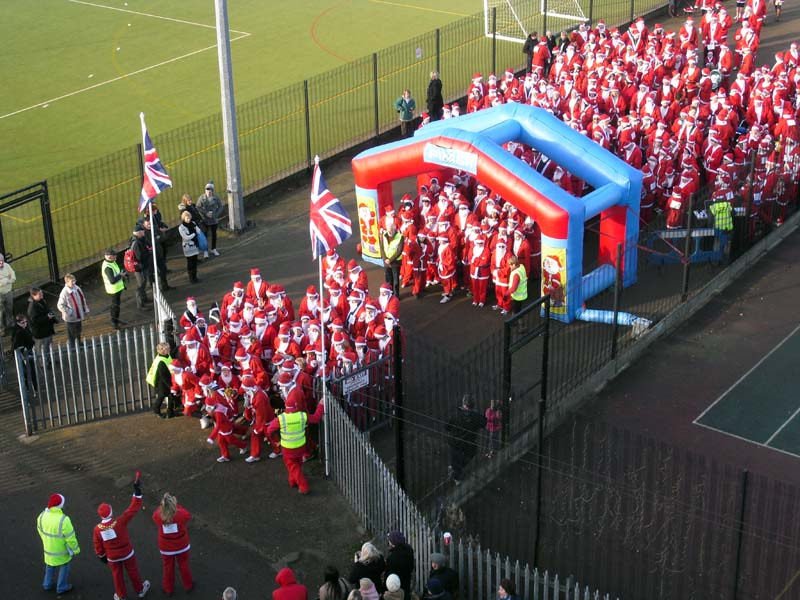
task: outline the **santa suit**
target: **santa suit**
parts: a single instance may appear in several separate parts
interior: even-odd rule
[[[220,389],[224,390],[227,389],[239,390],[241,384],[240,382],[240,378],[229,370],[227,370],[227,376],[225,369],[217,376],[216,381]]]
[[[291,338],[290,334],[279,334],[274,338],[273,355],[279,353],[285,356],[291,356],[298,358],[303,354],[297,345]]]
[[[473,244],[469,256],[469,270],[471,286],[471,291],[473,298],[473,305],[485,305],[490,274],[490,254],[484,243],[482,244]]]
[[[510,310],[511,304],[511,300],[508,291],[508,285],[510,274],[510,269],[508,265],[508,260],[510,256],[509,252],[505,249],[496,248],[491,258],[491,262],[492,280],[494,284],[495,290],[496,305],[502,310]]]
[[[745,118],[749,125],[759,125],[762,129],[766,129],[772,132],[775,122],[774,114],[772,110],[766,102],[756,101],[751,108],[748,109]]]
[[[223,322],[227,323],[233,315],[241,311],[244,304],[244,290],[240,290],[242,295],[238,296],[231,292],[226,293],[220,307],[220,315]]]
[[[413,241],[407,242],[410,247],[409,253],[411,258],[413,280],[412,295],[419,297],[426,285],[426,278],[428,266],[428,261],[431,255],[431,246],[427,240],[423,241],[415,237]]]
[[[159,507],[153,512],[152,519],[158,530],[158,546],[162,561],[162,589],[168,595],[172,595],[174,591],[174,581],[175,563],[177,562],[183,586],[188,591],[192,591],[194,584],[189,564],[190,550],[190,543],[187,526],[192,517],[188,510],[179,505],[169,524],[164,522]]]
[[[529,242],[524,236],[514,235],[513,242],[511,248],[512,252],[517,258],[520,264],[524,266],[526,274],[531,274],[531,261],[532,263],[531,248]]]
[[[120,598],[127,598],[127,591],[124,576],[126,570],[136,593],[141,593],[144,588],[139,572],[135,552],[129,539],[128,524],[133,517],[141,510],[142,502],[142,497],[134,494],[129,505],[121,516],[117,517],[113,515],[103,519],[93,530],[93,542],[96,555],[102,559],[106,559],[108,565],[111,570],[116,595]]]
[[[306,294],[301,301],[298,311],[300,317],[308,316],[311,319],[320,319],[319,302],[318,296],[312,297]]]
[[[440,242],[437,251],[437,274],[442,286],[443,294],[447,296],[451,295],[456,287],[456,276],[457,256],[450,243],[444,243]]]
[[[303,459],[307,450],[304,445],[296,448],[290,448],[283,445],[283,433],[285,429],[285,420],[279,416],[271,421],[267,428],[268,435],[281,431],[282,437],[282,455],[288,476],[288,482],[290,487],[298,487],[300,494],[307,494],[310,490],[308,482],[302,471]],[[292,406],[287,395],[286,405],[289,412],[299,412],[304,415],[303,420],[308,424],[314,424],[319,423],[323,416],[324,410],[323,404],[319,404],[313,414],[309,414],[294,408],[288,408]],[[303,437],[306,437],[304,432]]]
[[[198,312],[196,306],[195,306],[193,311],[187,308],[181,316],[179,320],[179,324],[184,330],[188,330],[192,328],[195,324],[198,316]]]
[[[633,141],[623,147],[623,159],[627,164],[636,169],[641,169],[642,165],[642,153],[639,147]]]
[[[210,354],[204,343],[197,342],[192,342],[191,345],[182,345],[178,352],[178,358],[188,365],[189,370],[196,374],[201,375],[205,374],[210,369],[212,362]]]
[[[329,283],[328,279],[332,279],[332,274],[339,269],[344,273],[345,267],[344,259],[335,254],[333,257],[326,254],[322,261],[322,276],[324,282]]]
[[[183,414],[190,417],[196,409],[200,408],[203,396],[199,383],[199,378],[188,370],[181,369],[173,371],[172,376],[172,394],[180,396],[183,407]]]
[[[224,332],[213,335],[207,333],[206,340],[210,357],[215,364],[221,362],[232,362],[235,349],[235,344],[228,332]]]
[[[218,402],[214,405],[211,417],[214,419],[214,426],[208,439],[215,440],[220,450],[220,456],[226,459],[230,459],[229,448],[230,444],[242,449],[247,447],[246,443],[234,435],[234,425],[233,421],[235,415],[228,405],[222,402]]]
[[[541,77],[543,76],[545,67],[551,58],[551,54],[547,42],[540,42],[534,50],[532,58],[532,73],[536,73]]]
[[[266,434],[266,430],[267,424],[275,418],[275,413],[266,394],[259,386],[251,390],[243,390],[243,394],[246,398],[245,419],[251,422],[250,449],[250,456],[254,458],[260,458],[262,442]],[[273,452],[277,453],[279,450],[277,443],[269,442]]]
[[[563,306],[565,298],[560,272],[561,266],[560,262],[556,256],[546,256],[542,262],[542,282],[541,280],[542,295],[549,295],[551,298],[552,305],[557,307]]]
[[[381,312],[387,312],[397,317],[399,316],[400,306],[400,300],[393,294],[387,296],[382,293],[378,296],[379,307]]]
[[[247,284],[245,291],[245,296],[254,306],[263,307],[265,306],[267,297],[268,283],[259,277],[257,281],[251,278],[251,279]]]

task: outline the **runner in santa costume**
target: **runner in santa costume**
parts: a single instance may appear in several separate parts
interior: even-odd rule
[[[292,301],[286,294],[285,288],[279,284],[274,284],[269,287],[268,292],[268,297],[270,304],[277,310],[276,322],[280,324],[287,321],[291,322],[295,320],[295,313]]]
[[[107,503],[101,503],[98,507],[97,512],[101,519],[100,523],[94,527],[93,538],[95,553],[101,561],[107,564],[111,570],[115,592],[114,600],[124,600],[128,597],[124,575],[126,571],[136,594],[142,599],[150,589],[150,581],[141,579],[134,550],[129,538],[128,523],[142,508],[142,494],[140,482],[138,478],[133,483],[134,493],[129,505],[122,515],[115,517],[111,505]]]
[[[291,340],[291,324],[287,322],[281,324],[278,330],[278,333],[274,341],[274,354],[289,355],[297,357],[301,355],[300,348]]]
[[[220,307],[221,317],[224,322],[228,322],[233,315],[241,311],[243,307],[245,298],[245,289],[243,283],[240,281],[236,281],[231,292],[226,293]]]
[[[169,367],[172,377],[172,393],[177,396],[180,396],[184,415],[191,416],[195,411],[200,409],[203,397],[199,382],[199,378],[190,371],[185,369],[185,363],[178,358],[171,363]]]
[[[508,286],[510,275],[510,269],[508,265],[508,260],[511,255],[508,251],[507,247],[506,238],[503,237],[498,239],[495,249],[492,255],[491,262],[492,279],[495,290],[496,303],[492,308],[500,311],[503,315],[507,314],[511,307],[511,300],[508,291]]]
[[[190,329],[184,336],[181,343],[181,347],[178,352],[178,358],[184,362],[189,370],[198,375],[202,375],[208,371],[212,362],[210,354],[205,345],[200,340],[199,332],[195,329]]]
[[[229,446],[233,445],[239,448],[241,454],[247,453],[247,444],[234,434],[234,421],[235,415],[228,405],[224,402],[215,400],[216,394],[211,394],[206,400],[205,409],[214,422],[214,426],[211,433],[207,439],[207,443],[213,444],[215,440],[220,450],[220,455],[216,461],[222,463],[230,461]],[[216,392],[216,383],[212,381],[209,385],[209,391]]]
[[[287,393],[285,397],[286,409],[281,415],[271,421],[267,428],[267,433],[280,432],[280,441],[284,463],[288,474],[288,482],[290,487],[297,487],[301,494],[308,494],[310,490],[308,482],[302,471],[303,458],[305,453],[306,439],[306,427],[310,424],[320,423],[324,412],[324,403],[320,402],[312,415],[298,409],[297,405]],[[291,381],[291,375],[285,373],[280,376],[278,381],[282,394]]]
[[[483,307],[486,301],[488,286],[490,275],[490,262],[491,258],[489,250],[486,246],[486,240],[484,235],[478,235],[473,242],[469,258],[469,267],[471,287],[471,291],[473,298],[472,305],[478,307]]]
[[[252,375],[259,386],[265,389],[269,387],[270,383],[270,377],[263,364],[262,360],[257,356],[250,354],[245,347],[240,347],[237,351],[235,357],[240,369],[242,376],[247,374]]]
[[[348,263],[348,273],[347,292],[349,293],[356,289],[360,290],[366,294],[368,291],[368,281],[366,272],[363,269],[353,258]]]
[[[264,307],[267,301],[267,296],[268,284],[262,277],[260,269],[256,268],[250,268],[250,280],[247,284],[245,291],[245,297],[254,305],[260,308]]]
[[[314,285],[309,285],[305,295],[301,301],[298,311],[298,313],[301,317],[305,315],[313,319],[319,319],[319,293]]]
[[[245,375],[242,381],[242,394],[245,400],[245,408],[244,417],[251,423],[250,446],[250,454],[244,461],[248,463],[253,463],[261,460],[261,454],[262,442],[265,437],[267,424],[275,418],[275,413],[265,392],[256,383],[255,379],[250,375]],[[279,453],[279,448],[270,443],[272,450],[269,458],[276,458]]]
[[[438,243],[437,254],[437,270],[438,278],[442,285],[442,296],[440,303],[445,303],[449,302],[456,287],[456,267],[457,257],[454,251],[451,247],[449,236],[442,235],[437,238]]]
[[[331,279],[334,272],[339,269],[344,273],[345,265],[344,259],[337,254],[336,250],[333,248],[327,251],[326,255],[322,261],[322,273],[323,281],[327,281],[330,277]]]
[[[187,526],[192,517],[188,510],[178,504],[177,499],[169,493],[165,493],[159,506],[152,515],[152,519],[158,530],[158,546],[162,561],[162,589],[166,596],[172,596],[174,591],[174,583],[175,563],[177,562],[183,587],[187,593],[192,592],[194,587],[193,577],[189,565],[190,550],[191,548]]]
[[[198,311],[196,298],[191,296],[186,298],[186,309],[179,319],[179,325],[185,329],[183,330],[188,330],[194,326],[198,316]]]

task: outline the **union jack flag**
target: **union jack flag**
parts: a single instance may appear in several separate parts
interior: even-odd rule
[[[142,130],[144,161],[143,181],[138,210],[141,212],[147,208],[148,204],[152,200],[165,189],[172,187],[172,181],[161,162],[156,149],[153,145],[146,127],[143,113],[140,113],[140,117]]]
[[[351,220],[337,197],[332,194],[328,189],[320,168],[318,162],[315,162],[310,200],[310,232],[313,255],[314,259],[339,245],[352,235]]]

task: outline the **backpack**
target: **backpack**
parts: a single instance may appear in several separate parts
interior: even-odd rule
[[[136,258],[135,253],[132,247],[126,250],[124,254],[124,258],[123,263],[125,271],[132,273],[136,272],[141,270],[141,266],[139,262]]]

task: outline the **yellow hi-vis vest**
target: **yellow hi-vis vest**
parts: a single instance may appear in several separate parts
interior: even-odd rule
[[[45,564],[51,566],[58,566],[68,563],[74,555],[80,553],[80,549],[74,528],[69,517],[63,513],[60,508],[53,508],[42,511],[37,520],[37,529],[43,543],[44,559]]]
[[[306,442],[305,434],[307,422],[307,414],[304,412],[285,413],[279,414],[280,430],[280,436],[281,446],[288,449],[296,449],[304,446]]]
[[[106,274],[106,269],[108,266],[116,277],[122,271],[116,262],[109,262],[104,260],[101,266],[101,272],[106,293],[109,294],[115,294],[123,290],[125,286],[124,281],[120,279],[113,283],[108,278]]]
[[[733,211],[730,202],[726,201],[719,201],[710,205],[709,209],[714,218],[714,225],[715,229],[725,231],[730,231],[734,229],[733,216]]]
[[[168,367],[173,361],[172,357],[157,355],[154,360],[149,369],[146,377],[146,381],[151,387],[155,387],[155,384],[158,367],[161,362],[165,363]]]
[[[381,241],[384,251],[384,257],[388,259],[393,256],[395,261],[400,258],[400,247],[403,242],[402,234],[398,231],[395,236],[388,240],[385,234],[381,234]]]
[[[524,266],[520,264],[517,268],[512,271],[510,279],[513,279],[514,274],[517,273],[519,278],[519,283],[515,291],[511,295],[512,300],[521,302],[527,299],[527,275]]]

